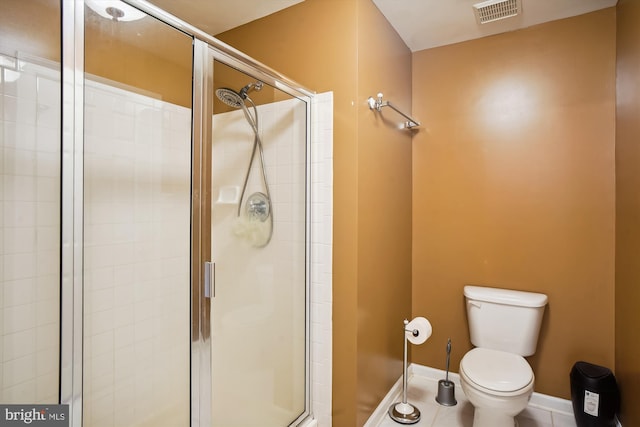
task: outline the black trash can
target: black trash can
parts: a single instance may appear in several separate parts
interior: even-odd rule
[[[571,393],[572,403],[576,422],[578,427],[613,427],[617,424],[615,417],[620,405],[620,397],[616,380],[612,372],[608,368],[581,361],[575,363],[570,373]]]

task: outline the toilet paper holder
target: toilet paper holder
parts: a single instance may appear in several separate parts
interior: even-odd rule
[[[405,332],[410,332],[414,337],[418,337],[419,336],[419,332],[418,329],[406,329],[406,325],[408,324],[408,320],[405,319]]]
[[[407,341],[417,345],[424,343],[432,335],[432,328],[430,323],[425,317],[416,317],[410,323],[406,318],[404,321],[404,341],[403,372],[403,384],[402,401],[392,404],[389,409],[388,413],[391,419],[401,424],[414,424],[419,422],[421,415],[419,409],[413,405],[407,402]]]

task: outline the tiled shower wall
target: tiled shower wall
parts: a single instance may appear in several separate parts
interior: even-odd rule
[[[297,98],[257,106],[257,113],[274,225],[272,239],[265,245],[270,228],[270,221],[250,221],[246,211],[249,195],[268,191],[263,182],[260,152],[256,152],[244,197],[239,200],[254,144],[254,134],[241,109],[213,115],[212,170],[212,259],[216,264],[216,293],[212,303],[213,427],[236,425],[287,425],[304,410],[305,363],[306,183],[306,104]],[[244,411],[246,400],[251,401],[252,411]],[[238,216],[238,204],[242,207]]]
[[[60,149],[60,73],[56,64],[42,65],[0,54],[0,168],[0,331],[1,337],[0,366],[0,403],[52,403],[58,401],[59,295]]]
[[[85,85],[84,294],[85,305],[84,340],[84,425],[88,427],[116,426],[186,425],[189,418],[190,364],[190,261],[191,113],[189,109],[109,85],[87,80]]]
[[[303,340],[303,322],[304,246],[305,155],[304,146],[304,108],[297,99],[258,106],[260,129],[265,150],[266,169],[274,203],[275,232],[272,241],[265,248],[250,248],[250,242],[233,234],[233,224],[237,219],[237,203],[253,143],[252,132],[241,110],[214,116],[213,169],[213,257],[216,262],[216,285],[218,295],[235,298],[236,307],[213,306],[213,373],[220,378],[227,376],[248,383],[235,392],[229,389],[227,381],[214,382],[214,406],[226,407],[236,421],[241,415],[246,425],[258,425],[262,421],[268,424],[287,425],[286,409],[295,407],[296,401],[282,397],[293,390],[285,384],[297,379],[289,376],[293,370],[302,375],[303,348],[294,344]],[[332,92],[313,97],[311,124],[311,290],[311,361],[313,413],[320,427],[331,427],[332,295],[332,215],[333,103]],[[247,194],[263,190],[257,156],[250,177]],[[282,361],[292,365],[283,370],[271,372],[270,365],[263,362],[274,352]],[[243,406],[249,398],[255,410],[240,414],[232,409],[235,401]],[[224,363],[225,370],[216,365],[216,359],[223,359],[225,355],[243,363]],[[227,275],[224,263],[238,263]],[[214,343],[226,340],[234,344],[217,347]],[[263,304],[256,306],[253,300],[262,300]],[[301,396],[300,382],[295,394]],[[268,413],[269,420],[259,418]],[[291,335],[299,337],[290,341]]]
[[[329,92],[315,95],[313,105],[311,148],[311,188],[312,210],[311,237],[312,241],[311,258],[311,351],[312,394],[314,415],[318,422],[318,427],[332,427],[332,397],[332,273],[333,201],[333,92]]]

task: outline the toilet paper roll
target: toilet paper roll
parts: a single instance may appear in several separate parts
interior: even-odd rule
[[[416,317],[408,323],[405,327],[405,336],[411,343],[415,345],[419,345],[423,343],[431,336],[432,332],[432,327],[430,323],[426,318],[422,317]]]

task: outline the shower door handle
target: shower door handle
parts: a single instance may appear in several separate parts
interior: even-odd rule
[[[215,262],[204,262],[204,294],[205,298],[215,298]]]

